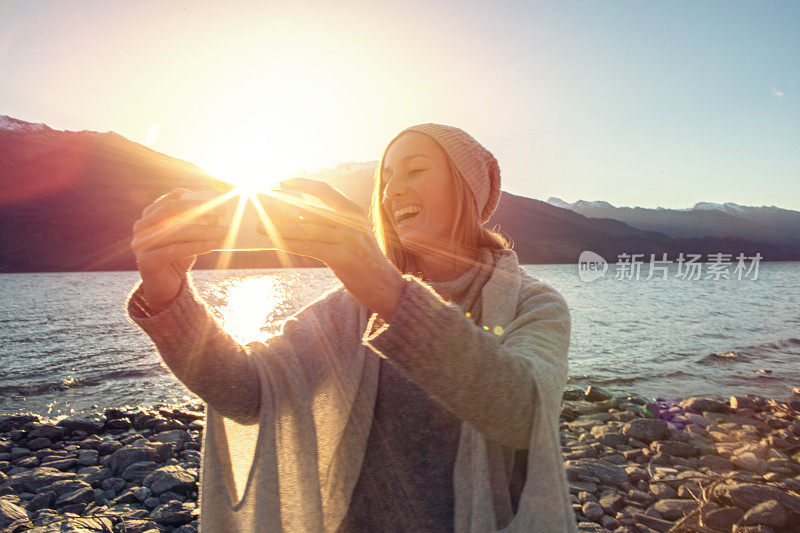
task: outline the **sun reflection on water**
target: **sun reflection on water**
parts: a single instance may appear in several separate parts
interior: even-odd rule
[[[276,275],[250,276],[226,280],[218,283],[210,291],[213,298],[222,303],[215,310],[225,330],[237,341],[243,344],[254,341],[264,341],[276,333],[269,327],[274,321],[275,316],[283,310],[288,297],[285,288]]]

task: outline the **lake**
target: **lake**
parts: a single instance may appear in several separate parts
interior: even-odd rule
[[[593,382],[618,393],[634,393],[647,397],[672,398],[703,394],[724,396],[749,393],[784,398],[800,381],[800,262],[760,263],[757,279],[686,279],[677,274],[677,265],[670,265],[666,279],[618,279],[611,275],[587,283],[579,278],[577,265],[528,265],[527,272],[560,290],[571,309],[570,383],[580,387]],[[53,418],[93,407],[179,402],[198,399],[170,374],[145,334],[125,318],[124,300],[138,279],[138,272],[0,274],[0,414],[30,411]],[[281,322],[338,282],[329,269],[270,269],[256,270],[196,271],[193,279],[225,328],[241,343],[262,340],[278,332]]]

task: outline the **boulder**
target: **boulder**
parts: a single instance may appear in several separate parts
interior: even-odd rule
[[[616,448],[620,446],[628,445],[629,439],[621,433],[619,428],[605,425],[591,427],[591,434],[603,445]]]
[[[140,461],[132,464],[125,468],[125,470],[119,475],[127,481],[141,483],[143,479],[153,472],[157,468],[157,464],[152,461]]]
[[[613,395],[607,390],[595,385],[589,385],[585,393],[585,400],[592,402],[596,402],[608,400],[612,399]]]
[[[81,450],[78,455],[78,464],[85,466],[92,466],[98,464],[98,460],[99,452],[96,450]]]
[[[195,478],[189,473],[181,467],[177,465],[170,465],[159,468],[151,473],[143,480],[143,484],[151,489],[156,496],[169,491],[183,494],[196,489],[197,485]]]
[[[670,440],[665,440],[663,441],[657,441],[652,443],[651,447],[655,452],[677,457],[689,457],[697,454],[697,448],[693,445],[687,442],[683,442]]]
[[[743,511],[737,507],[721,507],[709,511],[701,516],[701,526],[724,531],[730,531],[735,523],[739,522],[744,515]]]
[[[76,431],[82,431],[88,434],[93,434],[102,432],[104,428],[106,420],[103,416],[95,413],[81,413],[66,418],[59,421],[58,425],[71,432]]]
[[[758,474],[764,474],[768,468],[767,462],[759,458],[754,454],[750,452],[746,452],[732,457],[732,462],[737,468]]]
[[[58,497],[55,503],[56,507],[60,507],[77,504],[87,504],[94,501],[94,490],[89,485],[65,493]]]
[[[710,412],[727,412],[730,410],[727,403],[717,399],[705,397],[692,397],[681,401],[679,404],[681,408],[688,410],[695,413]]]
[[[192,514],[193,506],[174,500],[157,507],[150,512],[149,518],[159,524],[170,526],[177,526],[191,522],[193,518]]]
[[[58,440],[65,436],[66,432],[66,429],[57,425],[45,423],[35,423],[31,425],[28,435],[28,438],[35,438],[44,437],[51,440]]]
[[[33,422],[38,422],[40,418],[36,415],[24,414],[22,415],[12,415],[0,416],[0,433],[8,433],[13,430],[17,430],[22,428],[26,425]]]
[[[51,508],[59,496],[54,491],[43,491],[45,492],[40,492],[29,501],[27,505],[27,510],[32,513],[45,508]]]
[[[751,483],[734,482],[717,485],[713,490],[712,497],[720,503],[734,505],[746,511],[763,502],[774,499],[782,504],[786,510],[793,514],[800,514],[800,497],[786,491],[776,486]]]
[[[30,450],[38,450],[51,447],[53,442],[48,438],[44,437],[37,437],[29,440],[26,445]]]
[[[628,481],[628,476],[626,472],[622,467],[602,462],[597,460],[585,459],[579,459],[572,461],[566,461],[565,464],[567,479],[571,481],[582,481],[586,478],[592,478],[599,479],[602,484],[624,488]]]
[[[152,446],[142,439],[119,449],[113,452],[105,461],[105,466],[111,469],[114,475],[119,475],[129,466],[135,463],[147,461],[162,462],[171,457],[173,453],[171,445],[164,443],[159,443]]]
[[[622,432],[626,437],[640,441],[648,444],[656,440],[663,440],[669,435],[669,429],[667,424],[664,420],[654,419],[647,419],[642,418],[632,420],[623,426]]]
[[[679,519],[695,510],[698,506],[697,502],[693,500],[668,499],[658,501],[652,506],[664,519],[674,521]]]
[[[582,512],[585,517],[590,521],[597,522],[604,515],[604,511],[602,507],[596,502],[589,501],[584,503],[582,507]]]
[[[636,520],[636,523],[641,524],[652,530],[662,533],[665,533],[671,529],[674,525],[674,523],[666,520],[643,513],[635,513],[631,516]]]
[[[66,480],[61,480],[54,483],[49,486],[47,490],[55,492],[57,496],[59,496],[72,491],[83,488],[92,488],[89,484],[77,478]]]
[[[25,509],[4,498],[0,498],[0,529],[4,529],[10,524],[18,520],[27,520],[29,517]]]
[[[11,475],[5,483],[18,491],[22,491],[32,493],[37,493],[42,489],[49,486],[57,481],[71,479],[75,479],[75,474],[63,472],[53,468],[42,466],[26,471]]]
[[[762,525],[780,528],[784,527],[789,522],[789,516],[785,508],[777,500],[767,500],[757,505],[746,512],[742,521],[743,525]]]

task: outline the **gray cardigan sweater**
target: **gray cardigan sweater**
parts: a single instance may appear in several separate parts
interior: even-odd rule
[[[480,263],[454,281],[426,283],[408,275],[401,303],[387,325],[374,313],[366,327],[351,323],[354,309],[360,307],[340,285],[287,320],[280,334],[264,344],[238,345],[220,328],[191,287],[186,283],[171,307],[151,317],[139,289],[133,293],[128,306],[130,316],[151,336],[165,362],[178,378],[219,413],[241,424],[256,424],[264,400],[255,357],[280,353],[284,342],[322,353],[332,352],[331,342],[347,347],[349,341],[331,339],[351,331],[382,361],[374,418],[358,480],[354,483],[351,504],[340,524],[342,531],[374,526],[384,530],[391,523],[398,529],[453,529],[451,510],[406,525],[394,520],[425,512],[425,501],[439,509],[452,503],[452,482],[446,474],[453,465],[457,428],[463,420],[476,428],[490,441],[510,451],[529,448],[540,393],[558,394],[558,399],[548,398],[548,410],[558,405],[566,374],[566,352],[569,342],[569,315],[567,305],[555,290],[519,270],[525,282],[520,290],[516,321],[529,327],[509,333],[480,322],[481,290],[500,255],[484,248]],[[522,482],[519,461],[512,460],[531,454],[513,454],[506,485],[512,501],[520,496]],[[563,506],[558,502],[553,531],[574,530],[574,518],[564,516],[563,507],[569,508],[563,482]],[[401,487],[384,487],[384,481],[399,482],[406,492],[391,505],[369,498],[382,492],[388,496]],[[429,422],[443,430],[433,440],[420,426],[426,419],[418,414],[430,411]],[[386,407],[403,399],[418,399],[411,409]],[[387,434],[377,434],[382,419],[396,424]],[[544,454],[560,463],[559,448]],[[300,365],[314,365],[314,357],[301,356]],[[554,372],[545,376],[532,373],[536,367]],[[434,475],[427,483],[423,471],[427,467]],[[427,466],[420,457],[439,459]],[[549,380],[548,386],[537,387],[538,380]],[[545,356],[531,365],[529,357]],[[525,314],[540,321],[520,320]],[[413,494],[433,496],[414,499]],[[440,448],[440,455],[427,452]],[[410,425],[404,428],[403,416]],[[372,480],[375,488],[366,488]]]

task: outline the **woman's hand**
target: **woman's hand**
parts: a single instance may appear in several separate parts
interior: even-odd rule
[[[186,274],[194,263],[197,255],[207,253],[220,246],[227,232],[227,227],[194,223],[199,218],[216,217],[216,212],[199,213],[206,201],[180,200],[181,195],[190,191],[178,188],[159,198],[143,210],[142,217],[133,225],[133,238],[131,244],[142,278],[142,289],[151,311],[156,314],[166,308],[177,295]],[[192,221],[181,220],[188,216]]]
[[[304,178],[293,178],[281,182],[281,188],[294,190],[317,197],[332,209],[308,207],[301,210],[296,207],[290,210],[303,215],[290,218],[280,216],[271,218],[271,222],[282,239],[275,239],[277,247],[287,252],[314,258],[325,263],[336,275],[355,299],[387,320],[392,315],[401,298],[404,284],[401,274],[386,258],[380,248],[371,229],[371,225],[362,208],[342,194],[326,182]],[[268,235],[273,227],[261,231]]]

